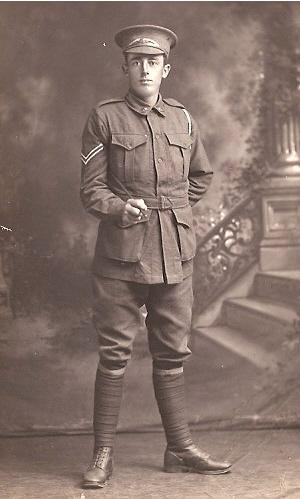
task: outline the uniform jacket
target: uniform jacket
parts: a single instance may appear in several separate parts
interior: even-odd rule
[[[129,92],[125,98],[101,102],[92,110],[83,132],[82,151],[81,199],[86,210],[100,220],[93,267],[94,271],[108,277],[144,283],[179,282],[192,271],[192,260],[195,254],[196,244],[191,206],[202,198],[211,180],[212,172],[195,121],[181,104],[172,99],[159,98],[155,106],[151,108],[145,103]],[[148,207],[147,214],[141,221],[125,226],[121,225],[121,215],[128,198],[142,198]]]

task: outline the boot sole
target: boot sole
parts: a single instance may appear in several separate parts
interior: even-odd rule
[[[81,487],[81,488],[86,489],[97,489],[105,487],[107,485],[107,481],[103,483],[97,482],[84,482]]]
[[[231,471],[230,468],[229,468],[222,470],[196,470],[196,469],[184,466],[178,466],[180,465],[176,466],[172,466],[164,467],[164,471],[168,473],[195,473],[209,475],[216,475],[229,473]]]
[[[86,489],[95,489],[104,488],[108,483],[108,482],[112,475],[112,473],[108,475],[106,480],[105,481],[105,482],[86,481],[83,482],[81,486],[81,488]]]

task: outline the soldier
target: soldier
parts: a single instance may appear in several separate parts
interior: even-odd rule
[[[221,474],[229,471],[230,463],[216,461],[193,445],[185,414],[183,361],[191,354],[188,344],[191,324],[192,299],[192,273],[196,244],[193,222],[192,207],[205,193],[212,177],[212,171],[201,141],[197,125],[185,107],[174,99],[165,98],[159,93],[161,82],[170,74],[169,53],[177,41],[177,37],[171,30],[158,26],[140,25],[124,28],[114,37],[124,54],[123,71],[128,80],[129,89],[126,97],[99,102],[91,112],[83,132],[82,159],[81,199],[85,209],[100,221],[93,265],[94,320],[99,340],[99,364],[96,375],[94,401],[94,452],[92,461],[83,479],[83,487],[92,488],[103,487],[113,471],[113,448],[122,394],[123,377],[130,356],[135,335],[140,326],[140,308],[145,305],[147,310],[146,322],[149,346],[153,361],[153,383],[156,398],[167,440],[167,446],[164,457],[164,470],[168,472],[192,471],[205,474]]]

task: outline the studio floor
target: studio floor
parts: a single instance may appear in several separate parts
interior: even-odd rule
[[[186,499],[190,498],[211,499],[300,499],[300,416],[299,411],[300,389],[300,337],[292,338],[282,343],[283,347],[278,353],[276,370],[259,369],[253,362],[242,358],[206,339],[196,336],[193,345],[194,355],[186,367],[187,407],[195,443],[216,458],[230,460],[234,465],[229,475],[211,476],[192,474],[168,474],[163,472],[162,465],[165,442],[151,386],[151,362],[145,348],[145,342],[138,343],[133,360],[128,370],[120,427],[116,443],[114,475],[104,490],[81,490],[81,477],[91,457],[92,436],[86,433],[91,426],[92,392],[96,361],[96,355],[92,348],[86,353],[87,331],[82,332],[83,343],[79,343],[74,351],[57,345],[55,352],[51,343],[34,339],[44,324],[32,330],[33,340],[31,344],[14,322],[14,329],[2,339],[3,355],[0,367],[1,388],[0,395],[0,499],[82,499],[103,498],[108,499],[155,498]],[[86,434],[58,436],[59,431]],[[15,348],[22,340],[24,348]],[[57,362],[53,367],[50,361]]]
[[[45,499],[49,498],[64,499],[88,499],[101,497],[106,499],[153,498],[161,499],[166,498],[179,499],[194,498],[227,499],[300,498],[300,457],[299,430],[245,430],[243,431],[203,431],[193,432],[194,440],[203,448],[216,457],[230,459],[233,463],[232,471],[229,475],[209,476],[193,474],[168,474],[162,471],[162,459],[164,448],[164,433],[122,433],[117,435],[114,475],[107,486],[100,490],[82,490],[80,485],[82,473],[89,461],[92,444],[92,436],[81,436],[17,438],[1,438],[0,443],[1,469],[0,474],[0,498],[5,499]]]

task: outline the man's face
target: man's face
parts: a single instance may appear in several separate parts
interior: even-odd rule
[[[140,54],[128,53],[126,62],[123,66],[123,70],[128,77],[129,83],[129,87],[133,92],[136,95],[142,99],[148,99],[158,95],[162,79],[167,77],[170,70],[170,64],[165,64],[163,55],[156,55]]]

